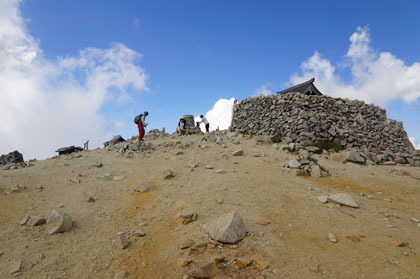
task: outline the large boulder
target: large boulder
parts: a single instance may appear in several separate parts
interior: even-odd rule
[[[6,165],[14,163],[20,163],[24,162],[23,155],[19,152],[17,150],[15,151],[9,153],[9,154],[0,156],[0,165]]]
[[[216,219],[215,219],[204,225],[204,228],[211,237],[216,240],[220,242],[227,243],[235,243],[239,241],[245,237],[247,232],[243,220],[237,212],[230,212]]]
[[[71,217],[65,213],[60,211],[53,210],[49,216],[47,220],[47,232],[50,234],[60,233],[70,231],[73,225],[73,222]]]

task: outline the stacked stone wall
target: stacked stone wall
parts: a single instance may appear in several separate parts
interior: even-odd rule
[[[369,158],[376,163],[391,161],[399,163],[408,163],[414,165],[420,165],[420,155],[410,142],[401,122],[386,118],[386,110],[374,105],[369,105],[362,101],[337,98],[326,96],[310,96],[294,93],[288,93],[248,98],[234,106],[231,127],[232,131],[274,135],[278,135],[286,142],[294,142],[304,145],[311,144],[321,141],[332,141],[347,149],[357,149],[364,152]]]

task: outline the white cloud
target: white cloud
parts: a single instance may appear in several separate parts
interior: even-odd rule
[[[215,104],[211,110],[209,110],[205,116],[210,124],[210,130],[216,130],[218,127],[221,131],[229,128],[232,118],[233,106],[235,99],[231,98],[232,99],[219,99]],[[200,127],[203,132],[206,130],[203,124],[201,124]],[[196,122],[201,120],[198,115],[195,119]]]
[[[341,97],[364,100],[369,103],[374,103],[379,105],[383,105],[392,100],[402,99],[406,102],[412,102],[420,97],[420,62],[416,62],[411,65],[406,65],[406,63],[389,52],[379,52],[371,46],[369,29],[366,27],[358,27],[356,32],[350,36],[350,46],[345,56],[346,60],[343,67],[351,69],[352,79],[350,83],[345,83],[336,71],[336,69],[328,59],[324,58],[316,51],[313,56],[302,64],[302,74],[294,74],[291,78],[291,83],[296,84],[300,83],[314,77],[316,78],[316,86],[323,92],[334,97]]]
[[[269,89],[272,85],[271,83],[267,83],[262,85],[256,89],[253,96],[268,95],[272,94],[273,93],[271,89]]]
[[[411,142],[415,149],[416,149],[420,150],[420,142],[417,141],[416,138],[412,137],[409,137],[410,142]]]
[[[80,145],[88,139],[93,146],[100,146],[109,127],[115,128],[121,125],[117,122],[112,122],[111,126],[107,125],[99,112],[104,103],[111,99],[126,99],[128,92],[134,91],[138,92],[147,90],[145,71],[136,63],[142,55],[116,42],[108,49],[88,48],[80,51],[76,57],[65,57],[52,61],[44,59],[38,41],[27,32],[24,20],[19,11],[19,0],[5,0],[0,2],[0,120],[0,154],[4,154],[17,149],[28,159],[35,157],[40,159],[53,155],[56,148],[68,145]]]

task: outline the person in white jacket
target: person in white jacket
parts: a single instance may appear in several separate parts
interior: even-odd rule
[[[204,123],[205,124],[206,132],[209,132],[209,123],[207,119],[202,115],[200,115],[201,121],[197,122],[197,126],[199,127],[201,123]]]

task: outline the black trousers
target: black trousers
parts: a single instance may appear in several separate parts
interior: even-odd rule
[[[205,128],[206,126],[206,132],[209,132],[209,124],[206,124]]]

